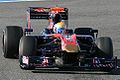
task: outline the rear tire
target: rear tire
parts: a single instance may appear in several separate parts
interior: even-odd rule
[[[23,31],[22,27],[16,26],[7,26],[3,33],[3,37],[2,41],[3,39],[2,43],[3,42],[2,46],[3,44],[3,49],[4,57],[7,58],[14,58],[18,56],[19,50],[19,43],[20,39],[23,35]]]
[[[36,38],[32,36],[23,36],[20,41],[19,48],[19,55],[20,67],[23,69],[33,69],[34,67],[27,65],[23,64],[22,59],[23,56],[27,56],[27,57],[31,56],[35,56],[36,55],[36,51],[37,47],[36,49],[37,45],[36,47],[37,43]],[[24,67],[21,66],[25,65],[24,66]]]
[[[110,60],[113,56],[113,46],[112,41],[110,37],[102,37],[98,38],[95,42],[97,46],[97,52],[96,52],[98,56],[99,57],[110,58]]]

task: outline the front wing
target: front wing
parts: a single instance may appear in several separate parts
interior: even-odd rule
[[[64,67],[62,68],[67,67],[76,68],[82,70],[100,70],[107,71],[107,70],[109,71],[116,68],[117,66],[117,57],[111,59],[101,58],[93,57],[95,58],[86,58],[82,59],[82,61],[78,59],[78,62],[73,63],[71,64],[67,64],[59,65],[55,64],[55,59],[57,58],[53,57],[47,57],[33,56],[23,56],[22,59],[22,64],[19,65],[24,69],[31,68],[29,67],[40,68],[45,68],[56,67],[60,68],[58,67]]]

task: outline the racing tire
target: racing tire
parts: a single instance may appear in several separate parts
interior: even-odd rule
[[[96,52],[98,57],[109,58],[111,59],[113,56],[113,46],[112,41],[110,37],[101,37],[97,39],[96,39],[95,43],[97,47],[97,48]]]
[[[2,44],[4,56],[6,58],[17,58],[19,53],[19,43],[20,39],[23,35],[23,31],[22,27],[16,26],[7,26],[4,31],[3,33],[3,37],[2,42],[4,44]]]
[[[29,65],[29,62],[28,65],[25,65],[22,61],[23,56],[29,57],[30,56],[35,56],[36,55],[36,51],[37,47],[36,49],[37,45],[36,47],[37,43],[36,38],[32,36],[23,36],[20,41],[19,48],[19,57],[20,65],[21,69],[25,69],[29,70],[30,69],[34,69],[34,67]]]

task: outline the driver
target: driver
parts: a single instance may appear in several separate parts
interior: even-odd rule
[[[52,34],[56,33],[60,33],[61,31],[61,33],[65,31],[64,30],[65,24],[61,21],[61,17],[59,13],[58,13],[51,15],[49,19],[51,20],[49,20],[50,22],[48,28],[45,28],[42,33],[42,34],[46,35],[50,34],[54,33]]]
[[[50,13],[49,21],[49,25],[48,28],[52,30],[55,24],[56,24],[62,21],[61,15],[58,13]]]
[[[69,52],[78,52],[79,48],[78,50],[78,45],[76,39],[76,34],[69,35],[67,33],[66,35],[66,31],[64,26],[65,26],[63,22],[57,22],[59,23],[55,24],[53,28],[54,34],[52,34],[52,36],[57,38],[61,40],[61,46],[62,50]]]
[[[63,34],[65,31],[65,24],[63,22],[59,22],[55,24],[53,28],[53,32],[56,33]]]

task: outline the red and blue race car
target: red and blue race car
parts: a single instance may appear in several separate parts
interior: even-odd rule
[[[3,47],[4,57],[7,58],[12,58],[19,57],[19,61],[21,69],[31,69],[47,67],[67,68],[75,68],[82,69],[87,70],[85,69],[93,70],[97,70],[110,71],[116,69],[117,65],[117,57],[113,57],[113,46],[112,41],[110,37],[97,37],[98,33],[98,30],[87,27],[88,28],[81,27],[74,29],[69,29],[67,23],[68,25],[68,10],[67,8],[57,7],[46,8],[42,7],[29,7],[27,11],[27,28],[23,30],[23,28],[18,26],[7,26],[3,33]],[[48,27],[44,29],[41,33],[42,34],[34,35],[32,34],[33,30],[31,24],[31,19],[46,19],[50,22],[49,23]],[[60,34],[56,34],[53,32],[53,28],[54,24],[55,24],[61,20],[66,24],[66,34],[62,35]]]

